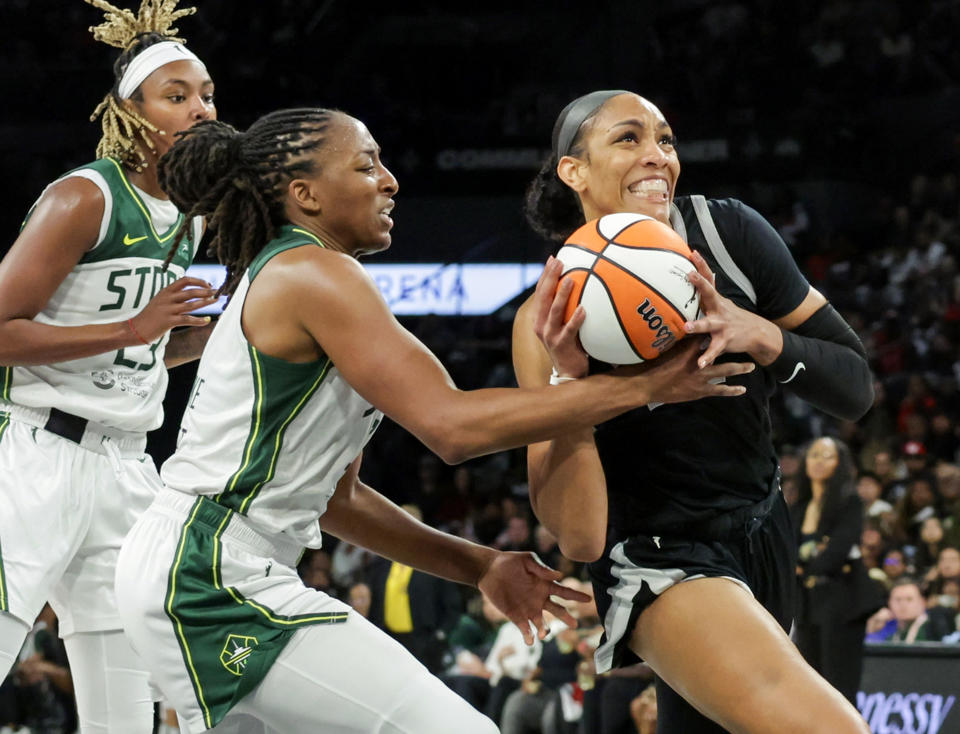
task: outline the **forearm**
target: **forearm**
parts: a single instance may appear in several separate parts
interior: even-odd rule
[[[477,456],[539,442],[568,432],[590,428],[634,407],[651,402],[651,390],[643,374],[629,377],[601,374],[555,386],[545,386],[520,390],[499,388],[470,391],[453,390],[447,399],[438,402],[431,416],[432,426],[412,430],[433,450],[451,464]]]
[[[418,521],[384,496],[360,482],[356,482],[352,492],[332,499],[320,521],[321,528],[343,540],[362,547],[389,559],[454,582],[475,586],[496,555],[496,551],[434,529]]]
[[[20,366],[57,363],[96,355],[142,343],[125,322],[78,326],[55,326],[24,318],[12,318],[0,325],[0,364],[7,366]]]
[[[531,506],[537,518],[556,538],[561,552],[571,560],[585,562],[596,560],[602,553],[605,543],[608,508],[605,477],[594,440],[592,429],[583,429],[544,443],[534,445],[528,448],[528,473]]]
[[[172,331],[165,350],[164,363],[168,369],[199,359],[215,325],[211,323],[206,326],[198,327],[189,327]]]
[[[781,352],[769,367],[776,379],[800,397],[828,414],[849,420],[857,420],[869,409],[873,401],[873,380],[862,345],[856,335],[828,303],[793,331],[782,330],[783,345]]]

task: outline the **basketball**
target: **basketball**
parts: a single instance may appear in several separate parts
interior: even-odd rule
[[[565,308],[564,321],[568,321],[579,304],[585,308],[585,320],[578,332],[586,353],[599,360],[616,365],[631,364],[653,359],[666,351],[685,335],[683,324],[698,317],[699,295],[686,276],[695,267],[691,259],[691,250],[681,237],[668,226],[648,216],[629,213],[616,213],[587,222],[569,237],[557,255],[563,266],[562,279],[570,278],[574,285]]]

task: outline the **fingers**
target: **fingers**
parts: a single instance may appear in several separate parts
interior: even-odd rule
[[[573,282],[568,278],[561,281],[557,289],[549,310],[549,319],[552,324],[562,324],[563,320],[563,315],[571,292],[573,287]]]
[[[535,289],[536,317],[535,323],[537,328],[541,330],[551,309],[562,269],[562,264],[552,256],[550,256],[538,281]]]
[[[591,601],[591,597],[587,594],[568,587],[555,583],[551,591],[551,595],[574,601],[585,602]]]
[[[700,308],[706,312],[716,309],[719,305],[721,297],[719,293],[716,289],[711,278],[705,277],[696,271],[690,271],[687,275],[688,280],[698,292],[700,299]]]
[[[554,582],[562,578],[562,574],[546,565],[535,553],[527,553],[525,559],[525,569],[534,575],[545,580]]]
[[[201,299],[210,300],[217,300],[216,291],[208,287],[193,287],[182,290],[175,291],[169,300],[174,303],[183,303],[192,300],[197,300]]]
[[[705,260],[700,253],[694,250],[692,253],[692,260],[696,268],[698,274],[705,279],[712,285],[715,286],[715,274],[710,269]]]
[[[529,646],[533,645],[535,640],[530,628],[529,620],[521,617],[519,618],[511,618],[511,621],[520,629],[525,644]]]
[[[192,287],[206,289],[211,289],[212,285],[206,281],[195,277],[183,276],[172,283],[165,289],[170,290],[181,290]]]
[[[578,627],[578,622],[564,606],[552,601],[548,601],[544,608],[572,629]]]
[[[181,323],[177,325],[186,326],[205,326],[209,324],[211,320],[210,316],[199,317],[186,315],[181,318]]]

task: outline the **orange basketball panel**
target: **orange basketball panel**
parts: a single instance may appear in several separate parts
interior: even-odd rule
[[[585,284],[590,271],[583,269],[572,269],[563,275],[560,280],[560,283],[567,279],[571,280],[574,284],[566,304],[564,312],[563,321],[565,323],[569,321],[578,305],[580,304]]]
[[[632,224],[618,234],[613,241],[619,245],[636,248],[649,248],[669,250],[690,258],[691,250],[682,237],[666,225],[655,220],[644,220]]]
[[[582,247],[598,254],[607,246],[608,242],[597,230],[597,220],[592,220],[579,228],[568,237],[564,244],[577,247]]]
[[[654,359],[684,336],[682,327],[685,320],[675,307],[631,273],[607,261],[601,260],[595,264],[594,273],[600,279],[609,293],[619,320],[626,335],[640,355],[646,360]]]

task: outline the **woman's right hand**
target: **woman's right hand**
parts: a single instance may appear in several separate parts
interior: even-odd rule
[[[185,326],[203,326],[209,322],[209,317],[191,316],[191,312],[210,305],[218,299],[216,292],[206,281],[192,277],[181,277],[157,293],[137,316],[130,319],[137,337],[148,343],[153,343],[174,327]]]
[[[620,367],[617,371],[636,371],[645,378],[651,398],[650,402],[660,404],[685,402],[707,397],[735,397],[745,394],[746,388],[741,385],[728,385],[723,382],[727,378],[752,372],[756,366],[753,362],[728,362],[700,368],[697,363],[701,353],[698,337],[684,339],[672,349],[655,360],[636,367]]]

